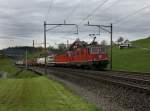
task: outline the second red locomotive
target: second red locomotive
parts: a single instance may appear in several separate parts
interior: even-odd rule
[[[62,65],[69,66],[86,67],[102,69],[106,68],[109,62],[108,57],[106,51],[106,46],[102,45],[98,45],[97,41],[96,43],[95,41],[95,37],[94,40],[89,44],[85,43],[87,42],[81,41],[78,39],[71,45],[68,51],[65,52],[67,53],[61,54],[54,56],[54,62],[52,62],[56,65],[60,65],[58,66]]]

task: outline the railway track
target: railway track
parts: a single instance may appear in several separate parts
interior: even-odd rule
[[[131,72],[119,71],[95,71],[87,70],[77,69],[65,68],[53,67],[49,67],[47,70],[47,72],[53,74],[57,76],[63,76],[63,75],[67,77],[73,77],[71,78],[79,77],[85,79],[91,79],[95,81],[103,81],[108,82],[112,84],[119,85],[119,86],[128,88],[141,92],[150,94],[150,74],[146,73],[140,73],[134,72],[136,73]],[[35,71],[36,70],[37,72],[44,73],[44,68],[38,67],[34,68],[30,68]]]

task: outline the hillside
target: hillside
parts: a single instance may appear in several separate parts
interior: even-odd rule
[[[20,47],[22,46],[18,47],[10,47],[2,50],[2,53],[6,56],[11,58],[16,59],[16,60],[25,58],[26,52],[27,50],[28,54],[33,54],[37,52],[42,52],[42,48],[40,47],[35,47],[37,48],[33,47],[26,46]]]
[[[149,48],[150,50],[150,37],[149,37],[145,39],[142,39],[134,41],[133,42],[134,45],[139,46],[145,48]]]
[[[123,49],[119,49],[118,47],[114,46],[113,49],[113,69],[120,70],[136,71],[145,72],[150,72],[150,51],[139,48],[135,48]],[[147,48],[150,47],[150,38],[145,38],[147,39],[136,40],[138,41],[133,41],[134,46],[135,44],[139,46]]]

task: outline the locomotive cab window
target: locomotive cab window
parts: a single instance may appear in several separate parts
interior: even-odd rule
[[[106,47],[101,47],[100,50],[100,52],[104,53],[108,52],[107,51]]]
[[[100,52],[100,48],[98,47],[91,47],[90,50],[90,54],[99,54]]]

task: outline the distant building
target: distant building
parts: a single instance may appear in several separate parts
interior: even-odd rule
[[[0,49],[0,57],[4,56],[3,55],[3,53]]]
[[[126,40],[121,44],[119,46],[120,49],[125,48],[131,48],[132,47],[132,43],[128,40]]]

